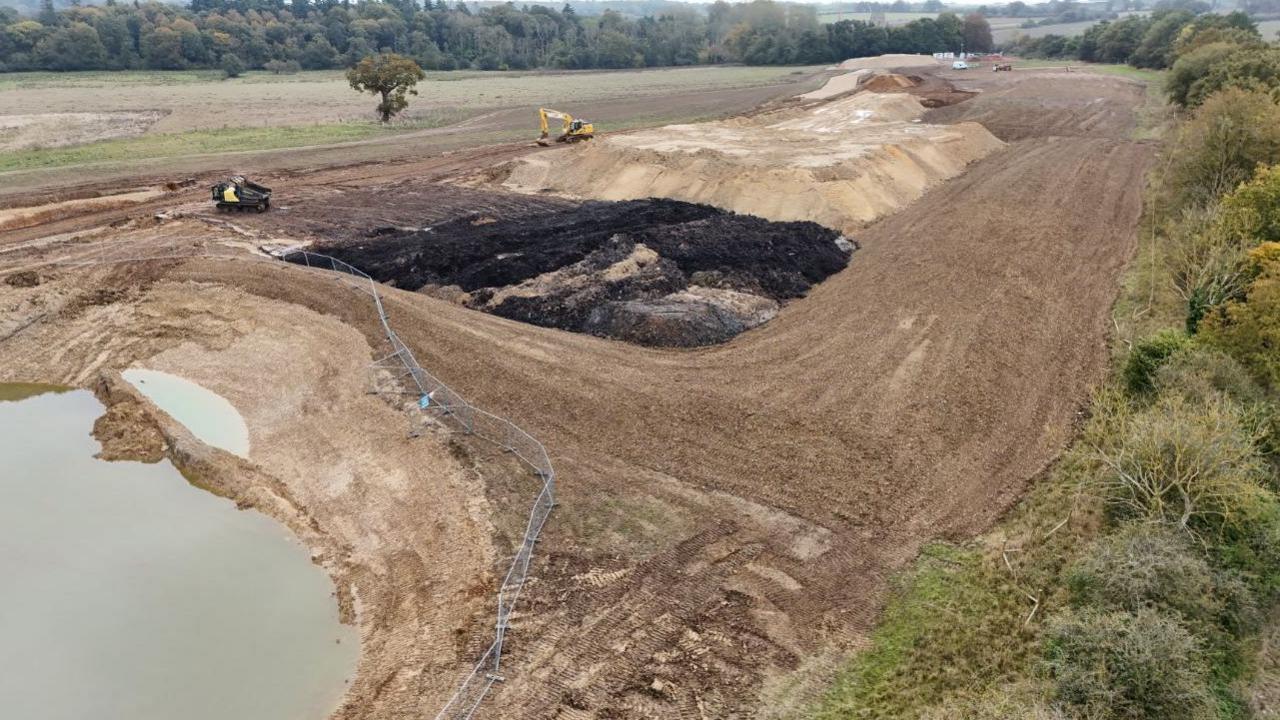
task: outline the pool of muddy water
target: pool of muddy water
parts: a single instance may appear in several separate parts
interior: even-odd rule
[[[249,456],[249,433],[243,418],[226,399],[198,384],[181,377],[150,369],[133,368],[123,371],[122,376],[155,404],[207,445],[220,448],[242,457]]]
[[[104,462],[93,457],[100,448],[89,432],[103,407],[89,391],[53,392],[44,387],[0,385],[0,578],[0,717],[15,720],[322,719],[336,708],[357,662],[358,638],[354,629],[339,623],[332,582],[291,534],[276,522],[189,485],[171,463]],[[183,386],[161,391],[205,412],[206,429],[235,440],[244,422],[214,410]],[[158,390],[164,381],[151,377],[144,384]]]

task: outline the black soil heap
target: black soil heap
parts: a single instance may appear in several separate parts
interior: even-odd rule
[[[719,342],[762,321],[741,316],[742,293],[768,305],[803,295],[810,287],[845,267],[849,259],[849,245],[837,244],[840,234],[810,222],[772,222],[707,206],[662,199],[619,202],[587,202],[577,208],[501,219],[477,216],[459,218],[419,231],[379,229],[364,243],[316,247],[365,271],[377,280],[410,290],[457,286],[468,305],[496,314],[536,324],[656,345],[692,346]],[[630,258],[642,260],[625,272],[605,272]],[[501,290],[540,278],[516,294]]]

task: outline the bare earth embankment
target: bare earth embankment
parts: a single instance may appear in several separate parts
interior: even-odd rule
[[[515,162],[503,186],[521,192],[553,191],[578,196],[612,200],[664,197],[709,204],[774,220],[811,220],[847,233],[918,198],[929,187],[961,172],[967,164],[997,150],[1002,144],[979,124],[932,125],[918,122],[926,109],[910,94],[861,93],[817,107],[782,111],[712,123],[673,125],[604,138],[585,147],[570,147],[526,156]]]
[[[819,688],[837,658],[857,644],[876,618],[888,577],[932,538],[968,536],[989,527],[1065,444],[1090,384],[1102,377],[1109,309],[1134,239],[1149,148],[1128,139],[1143,88],[1126,81],[1082,74],[1037,75],[1031,84],[1001,73],[965,79],[984,92],[962,103],[923,114],[922,122],[957,134],[960,120],[978,119],[1003,145],[928,183],[857,234],[862,246],[846,267],[786,306],[769,322],[724,344],[692,351],[654,349],[515,322],[418,293],[387,289],[386,302],[397,329],[426,365],[478,405],[512,418],[546,443],[561,479],[560,495],[510,633],[504,683],[485,707],[488,718],[767,717],[785,715]],[[411,441],[393,429],[404,415],[357,384],[381,332],[367,306],[320,272],[256,262],[190,260],[93,270],[36,268],[40,284],[0,282],[0,302],[13,309],[0,326],[0,378],[90,383],[98,370],[140,362],[190,376],[233,400],[269,452],[252,460],[284,486],[325,541],[347,549],[330,572],[352,589],[362,631],[362,663],[341,718],[431,715],[488,638],[493,573],[510,553],[534,482],[466,442],[454,453],[441,433]],[[53,239],[25,231],[0,244],[0,274],[65,254],[212,247],[225,251],[363,232],[383,224],[425,226],[474,211],[477,196],[432,184],[442,174],[473,173],[511,155],[425,159],[281,177],[281,212],[219,220],[204,207],[202,192],[174,193],[168,220],[137,212],[124,226],[94,230],[92,218],[63,222]],[[559,200],[492,193],[491,209]],[[310,214],[335,206],[333,227]]]

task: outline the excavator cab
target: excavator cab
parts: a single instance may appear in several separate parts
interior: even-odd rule
[[[550,134],[549,119],[558,119],[562,121],[561,134],[555,138],[555,142],[569,143],[592,139],[594,135],[594,129],[593,124],[587,121],[574,118],[567,113],[541,107],[538,112],[541,130],[541,135],[535,142],[541,146],[550,146]]]

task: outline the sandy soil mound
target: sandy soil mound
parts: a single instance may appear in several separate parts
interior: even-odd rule
[[[855,90],[863,78],[871,71],[863,69],[847,73],[830,78],[823,87],[797,96],[803,100],[824,100]]]
[[[918,198],[929,186],[959,173],[968,164],[1003,146],[979,124],[965,123],[944,127],[917,123],[925,108],[908,94],[862,93],[818,107],[710,123],[675,125],[627,134],[608,135],[587,145],[528,155],[515,162],[504,184],[509,189],[526,192],[553,192],[611,200],[664,197],[700,203],[780,221],[809,220],[848,233]]]
[[[841,63],[839,67],[847,70],[864,69],[882,69],[924,67],[937,67],[941,64],[931,56],[927,55],[905,54],[887,54],[879,56],[849,59]]]
[[[892,92],[915,86],[917,83],[909,77],[892,73],[876,74],[867,80],[863,85],[863,89],[873,92],[880,93]]]
[[[526,322],[656,346],[697,346],[721,342],[773,318],[781,301],[804,295],[812,286],[846,266],[853,246],[833,231],[811,223],[775,223],[706,206],[666,200],[647,200],[618,203],[591,202],[569,209],[529,213],[497,219],[484,215],[460,218],[420,230],[381,229],[363,243],[319,244],[318,249],[367,270],[374,278],[405,289],[425,291],[480,310]]]

